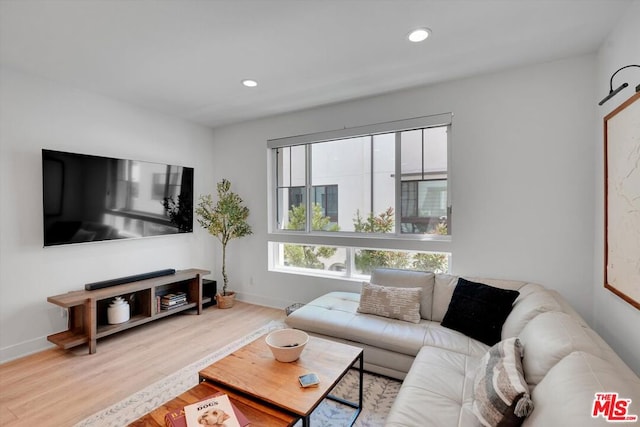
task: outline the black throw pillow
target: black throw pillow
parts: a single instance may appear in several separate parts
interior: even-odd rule
[[[503,289],[459,278],[447,311],[441,323],[442,326],[458,331],[491,346],[500,341],[502,326],[512,309],[513,303],[519,295],[519,291]]]

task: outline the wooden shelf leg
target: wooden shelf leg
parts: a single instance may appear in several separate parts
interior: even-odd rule
[[[88,332],[89,343],[89,354],[93,354],[96,353],[97,341],[97,302],[94,298],[89,298],[85,303],[85,308],[84,312],[85,316],[85,332]]]
[[[203,284],[202,275],[198,274],[196,278],[197,282],[197,313],[199,316],[202,312],[203,303],[202,305],[203,294]]]

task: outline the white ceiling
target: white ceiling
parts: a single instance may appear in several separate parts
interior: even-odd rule
[[[494,71],[596,51],[633,0],[212,0],[0,0],[0,64],[40,76],[68,85],[211,126],[220,125]],[[409,43],[404,37],[410,29],[427,25],[434,33],[422,44]],[[256,79],[260,85],[252,90],[239,84],[246,77]]]

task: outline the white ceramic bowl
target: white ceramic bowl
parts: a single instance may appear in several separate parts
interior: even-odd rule
[[[295,329],[281,329],[270,333],[266,338],[266,343],[271,350],[276,360],[283,362],[292,362],[298,359],[309,339],[308,334],[303,331]]]

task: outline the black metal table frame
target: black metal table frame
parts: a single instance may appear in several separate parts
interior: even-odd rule
[[[350,420],[349,426],[353,426],[355,422],[362,410],[363,404],[363,376],[364,372],[363,365],[363,352],[362,350],[351,368],[358,363],[359,386],[358,395],[358,403],[354,402],[329,394],[325,398],[355,409],[355,411]],[[302,417],[303,427],[310,427],[310,422],[311,414],[319,405],[323,401],[321,401],[310,411],[309,415]]]

